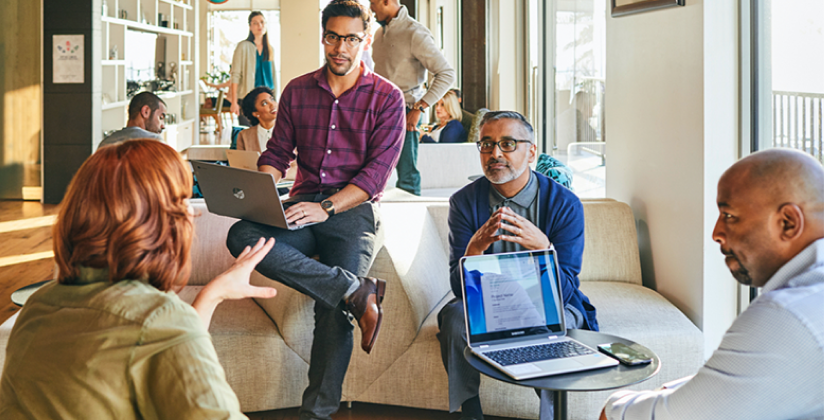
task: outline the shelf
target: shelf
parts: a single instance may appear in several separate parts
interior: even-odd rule
[[[126,61],[124,60],[101,60],[101,64],[104,66],[110,66],[125,65]]]
[[[179,1],[169,0],[160,0],[161,2],[171,4],[175,6],[181,7],[185,9],[193,9],[193,7],[192,6]]]
[[[101,105],[101,110],[107,110],[119,108],[123,108],[123,107],[128,105],[130,101],[118,101],[120,102],[115,102]]]
[[[173,98],[187,95],[193,93],[193,90],[186,90],[186,91],[164,92],[154,92],[158,97],[163,98]]]
[[[181,30],[172,29],[148,24],[145,24],[129,20],[114,18],[106,16],[107,17],[101,17],[101,21],[111,23],[123,25],[127,27],[151,32],[191,37],[194,35],[190,32],[186,32]]]

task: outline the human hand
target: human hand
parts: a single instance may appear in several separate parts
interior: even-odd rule
[[[499,235],[499,239],[520,244],[525,248],[529,250],[536,250],[549,249],[551,244],[546,235],[532,223],[523,217],[516,214],[513,210],[508,207],[501,207],[494,215],[499,214],[502,221],[508,222],[500,224],[501,229],[506,230],[514,235]]]
[[[269,298],[276,296],[275,288],[253,286],[249,284],[250,275],[255,268],[275,245],[275,239],[271,238],[265,242],[264,238],[260,238],[258,242],[252,247],[247,246],[228,270],[214,278],[202,291],[208,295],[217,304],[224,300],[236,300],[250,297]]]
[[[230,110],[233,114],[240,115],[240,107],[238,103],[237,102],[233,102],[231,105]]]
[[[322,208],[320,203],[310,202],[299,202],[299,203],[292,205],[285,210],[285,215],[289,223],[295,223],[299,225],[302,225],[310,223],[317,223],[326,221],[329,217],[326,211]]]
[[[406,118],[406,122],[407,126],[406,131],[410,132],[411,131],[416,131],[420,117],[421,111],[417,109],[413,109],[407,113]]]
[[[481,255],[495,242],[499,239],[497,233],[500,228],[501,222],[501,215],[498,211],[487,220],[474,234],[471,238],[466,249],[465,256],[477,255]]]

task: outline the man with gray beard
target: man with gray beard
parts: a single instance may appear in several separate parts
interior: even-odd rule
[[[452,291],[456,297],[441,310],[438,317],[440,331],[437,336],[440,342],[443,362],[448,373],[450,412],[462,409],[463,419],[483,419],[479,393],[480,375],[463,357],[466,339],[459,261],[464,256],[548,249],[553,245],[557,252],[565,309],[566,327],[598,331],[596,310],[579,288],[578,275],[581,267],[584,244],[584,218],[582,203],[571,191],[546,176],[530,170],[529,165],[537,158],[532,127],[520,113],[508,111],[486,113],[480,125],[480,138],[477,144],[485,176],[466,186],[451,197],[448,222],[450,231],[450,278]],[[540,419],[551,419],[553,402],[551,391],[540,391]]]

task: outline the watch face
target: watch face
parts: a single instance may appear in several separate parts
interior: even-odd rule
[[[333,203],[331,201],[327,200],[323,201],[321,203],[322,208],[327,209],[331,208],[333,207]]]

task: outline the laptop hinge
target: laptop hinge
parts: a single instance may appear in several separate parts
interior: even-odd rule
[[[489,345],[480,345],[479,348],[485,348],[489,347]]]
[[[559,337],[557,335],[553,335],[548,337],[550,339],[555,339]]]

